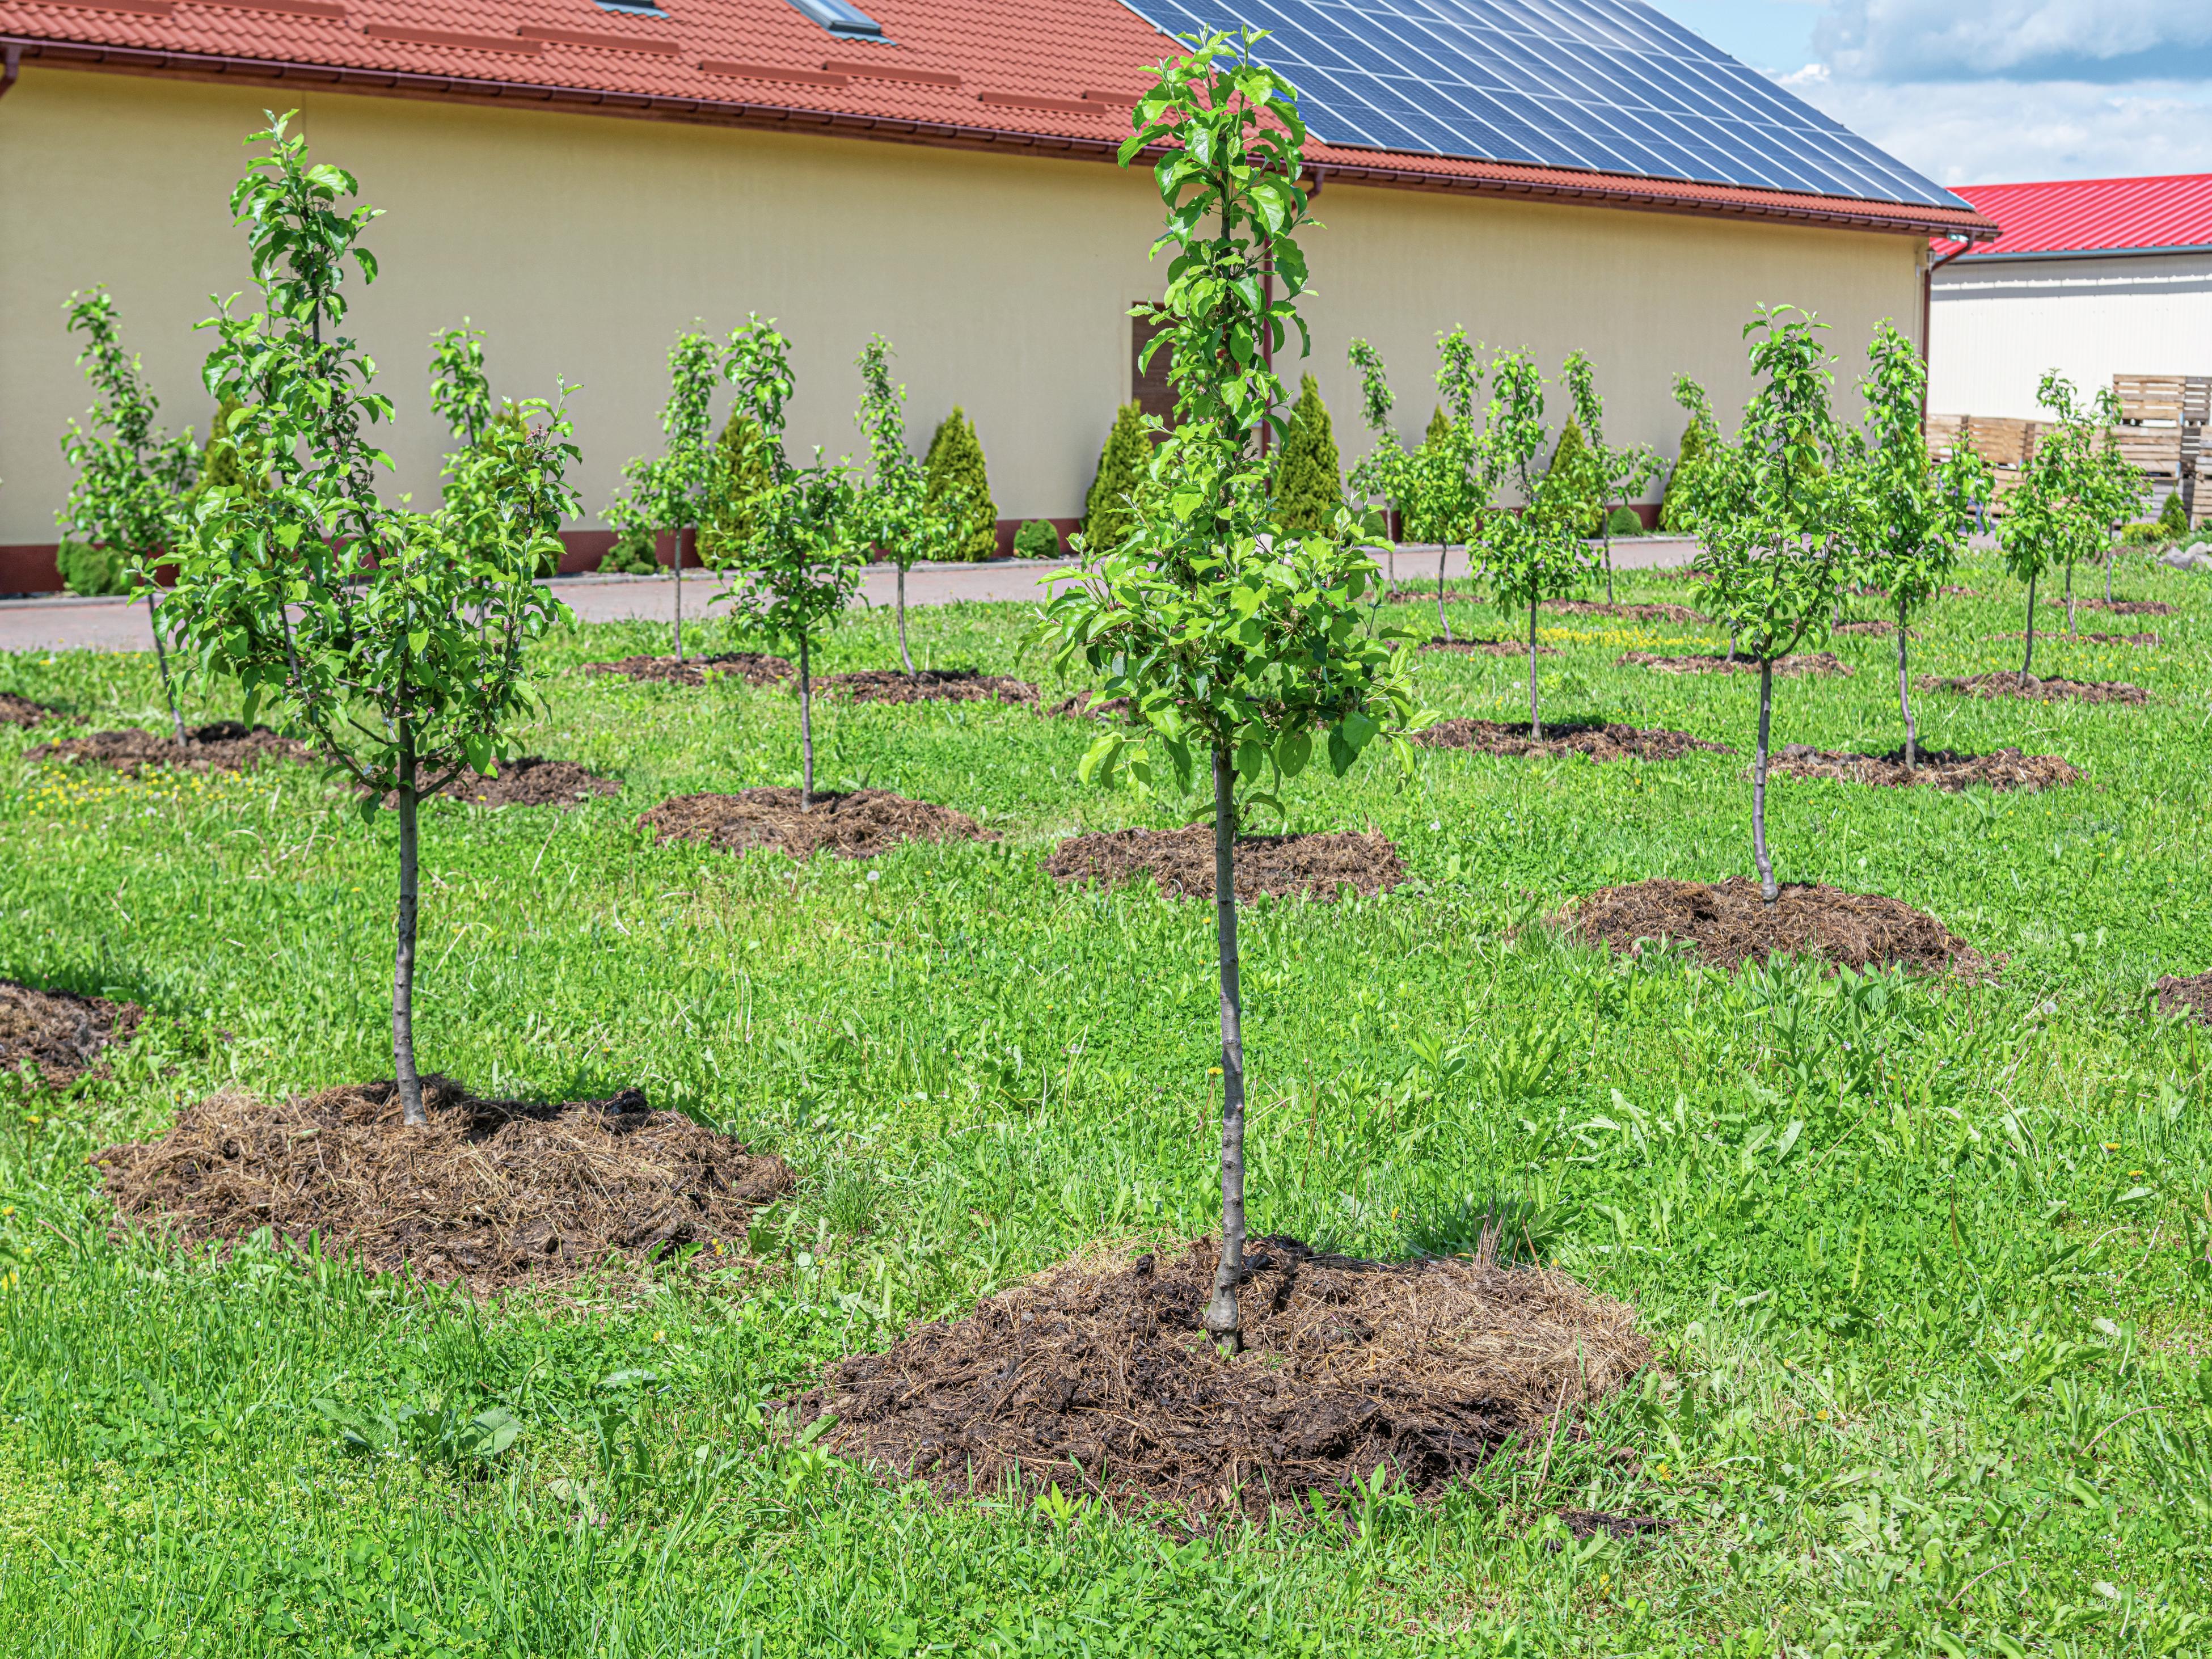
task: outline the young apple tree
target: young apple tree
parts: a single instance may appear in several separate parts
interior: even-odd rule
[[[618,535],[639,534],[649,539],[665,531],[672,539],[674,592],[673,654],[680,665],[684,659],[682,604],[685,532],[696,532],[707,515],[714,456],[710,440],[712,401],[725,369],[720,353],[712,337],[694,330],[680,334],[667,356],[672,389],[660,421],[668,442],[662,456],[633,458],[623,468],[628,488],[611,506],[608,517]]]
[[[72,418],[61,441],[62,453],[77,474],[56,521],[63,531],[128,559],[136,596],[144,597],[164,692],[177,743],[186,741],[156,610],[159,590],[153,570],[175,540],[182,500],[198,479],[202,457],[189,428],[171,435],[155,428],[158,403],[136,354],[125,355],[120,342],[118,317],[112,297],[103,285],[70,295],[68,329],[86,337],[77,361],[95,393],[88,429]]]
[[[1440,363],[1435,381],[1444,400],[1438,411],[1443,424],[1433,422],[1430,436],[1411,459],[1412,493],[1423,517],[1438,536],[1437,613],[1443,639],[1453,639],[1445,611],[1445,567],[1449,548],[1455,539],[1473,550],[1481,532],[1490,489],[1481,473],[1481,439],[1474,404],[1484,380],[1475,346],[1461,326],[1438,337]]]
[[[2117,404],[2110,388],[2101,388],[2090,404],[2083,407],[2072,384],[2054,370],[2044,374],[2038,389],[2039,403],[2055,417],[2041,432],[1996,528],[1999,544],[2009,572],[2027,585],[2026,647],[2021,674],[2031,675],[2035,637],[2035,589],[2038,577],[2056,564],[2066,570],[2069,632],[2074,629],[2071,573],[2077,559],[2101,556],[2115,521],[2141,499],[2141,477],[2128,466],[2124,478],[2108,432],[2118,421]],[[2100,450],[2100,433],[2107,434]]]
[[[1260,433],[1281,430],[1284,390],[1268,361],[1297,318],[1308,270],[1296,235],[1308,218],[1300,176],[1305,132],[1291,86],[1249,57],[1256,36],[1191,38],[1188,52],[1158,67],[1120,152],[1123,166],[1146,147],[1162,147],[1154,173],[1167,223],[1152,252],[1173,251],[1164,298],[1149,313],[1163,327],[1152,349],[1168,349],[1177,419],[1160,437],[1141,528],[1118,547],[1090,551],[1083,570],[1045,604],[1040,632],[1064,669],[1083,661],[1101,678],[1100,698],[1128,697],[1140,731],[1109,730],[1083,758],[1080,776],[1103,783],[1123,773],[1140,789],[1164,781],[1155,756],[1184,790],[1199,760],[1211,766],[1223,1088],[1221,1159],[1223,1243],[1203,1325],[1225,1353],[1242,1346],[1237,1291],[1244,1276],[1244,1096],[1236,896],[1236,845],[1241,805],[1279,806],[1280,783],[1303,771],[1318,742],[1334,772],[1346,772],[1368,744],[1387,734],[1410,763],[1402,732],[1415,716],[1407,645],[1363,630],[1361,599],[1378,574],[1364,536],[1344,511],[1329,534],[1285,537],[1273,520]],[[1271,257],[1276,283],[1263,287],[1260,275]]]
[[[1802,642],[1825,637],[1854,525],[1851,480],[1837,465],[1838,434],[1830,406],[1831,362],[1818,337],[1825,328],[1812,314],[1785,306],[1759,312],[1745,327],[1752,374],[1761,382],[1747,405],[1735,445],[1709,450],[1691,475],[1687,505],[1701,544],[1696,563],[1707,585],[1708,603],[1759,670],[1757,737],[1753,772],[1753,847],[1764,898],[1771,905],[1779,896],[1767,849],[1764,808],[1771,740],[1773,665]],[[1693,409],[1704,407],[1703,392],[1694,389]]]
[[[857,362],[863,382],[862,399],[855,420],[869,442],[872,473],[865,485],[853,492],[852,510],[855,538],[863,547],[872,544],[887,553],[896,566],[895,615],[901,662],[909,678],[916,673],[907,640],[906,577],[915,562],[957,560],[969,535],[970,496],[955,483],[932,496],[926,469],[907,447],[904,421],[905,387],[890,380],[890,344],[879,335],[872,337]]]
[[[1594,366],[1586,354],[1577,349],[1566,358],[1562,373],[1569,391],[1575,420],[1583,437],[1593,484],[1598,494],[1607,604],[1615,603],[1612,548],[1612,515],[1618,507],[1633,503],[1663,471],[1663,462],[1649,445],[1632,445],[1617,449],[1607,446],[1603,436],[1603,403],[1595,386]]]
[[[459,504],[426,516],[386,505],[376,494],[376,471],[391,465],[366,429],[390,417],[390,402],[373,389],[374,366],[346,335],[345,262],[371,283],[378,265],[358,240],[378,211],[344,204],[359,194],[355,178],[329,163],[312,164],[287,115],[252,138],[267,144],[232,193],[233,216],[246,235],[263,308],[246,318],[224,310],[207,323],[217,339],[204,371],[208,391],[238,405],[227,429],[258,489],[219,484],[202,493],[174,554],[179,579],[160,615],[183,653],[246,686],[248,719],[264,698],[312,732],[325,757],[360,789],[363,816],[372,821],[386,793],[397,796],[398,873],[392,1031],[397,1083],[406,1123],[425,1122],[413,1037],[412,995],[416,935],[418,803],[467,768],[487,773],[531,700],[525,684],[523,648],[564,611],[532,574],[574,500],[563,476],[577,455],[561,409],[538,401],[521,406],[537,422],[494,422],[476,452],[490,477]]]
[[[1947,580],[1973,526],[1975,503],[1986,498],[1991,483],[1989,469],[1970,446],[1961,443],[1942,462],[1932,461],[1926,445],[1923,414],[1927,380],[1926,363],[1913,345],[1890,321],[1881,323],[1869,346],[1869,372],[1861,384],[1866,410],[1863,429],[1852,435],[1850,466],[1862,486],[1855,493],[1865,518],[1863,532],[1866,573],[1889,594],[1895,605],[1898,690],[1905,732],[1904,763],[1909,772],[1917,764],[1917,730],[1909,696],[1908,624],[1912,611],[1933,597]]]
[[[811,466],[793,465],[784,450],[785,408],[795,390],[787,339],[756,313],[731,338],[727,367],[738,405],[759,447],[757,474],[768,482],[743,504],[749,532],[740,540],[712,534],[702,538],[702,558],[734,574],[729,597],[734,617],[769,639],[795,646],[798,657],[802,750],[801,808],[811,807],[814,789],[814,757],[811,718],[811,648],[814,635],[842,616],[859,586],[860,569],[851,550],[853,503],[843,464],[824,464],[818,448]]]
[[[1571,461],[1539,482],[1534,468],[1546,440],[1541,376],[1526,353],[1504,351],[1493,361],[1489,377],[1492,392],[1480,445],[1480,473],[1492,508],[1480,518],[1478,532],[1482,562],[1499,606],[1526,610],[1528,699],[1532,738],[1542,738],[1537,666],[1537,614],[1543,599],[1568,596],[1581,586],[1595,562],[1586,533],[1585,515],[1594,479],[1589,463]],[[1495,501],[1495,493],[1509,483],[1520,496],[1520,511]]]
[[[1411,454],[1404,448],[1390,418],[1395,402],[1380,353],[1365,339],[1354,337],[1348,349],[1349,364],[1359,372],[1362,388],[1362,421],[1373,438],[1374,448],[1352,467],[1348,477],[1353,495],[1363,503],[1374,501],[1387,514],[1396,513],[1401,530],[1408,519],[1408,499],[1413,486]],[[1395,586],[1396,538],[1388,537],[1389,582]]]

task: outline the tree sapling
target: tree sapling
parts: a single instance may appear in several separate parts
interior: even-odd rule
[[[890,382],[889,343],[874,335],[857,362],[864,388],[855,420],[868,440],[872,471],[865,485],[853,493],[854,530],[858,541],[881,548],[896,564],[896,629],[902,667],[910,678],[915,672],[907,638],[906,579],[912,563],[957,559],[969,534],[969,498],[957,479],[947,479],[945,488],[933,495],[925,468],[907,448],[904,422],[905,387]]]
[[[696,533],[707,514],[714,455],[710,441],[712,400],[724,369],[716,343],[704,333],[691,330],[678,336],[667,356],[672,389],[660,421],[668,442],[662,456],[633,458],[623,468],[627,488],[610,507],[609,520],[619,535],[670,533],[673,544],[674,617],[672,628],[673,653],[679,665],[684,660],[682,602],[685,532]]]
[[[1612,543],[1614,513],[1637,501],[1663,470],[1663,462],[1648,444],[1616,448],[1607,445],[1603,434],[1603,403],[1595,386],[1594,367],[1586,354],[1578,349],[1570,353],[1562,369],[1573,409],[1573,418],[1583,436],[1600,498],[1607,605],[1615,604]]]

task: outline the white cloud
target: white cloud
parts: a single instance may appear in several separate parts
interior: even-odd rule
[[[2195,72],[2197,65],[2175,62],[2176,57],[2200,59],[2212,43],[2212,10],[2155,0],[1835,0],[1813,32],[1814,49],[1838,78],[1885,82],[2002,77],[2021,80],[2130,80],[2147,72],[2181,76]]]

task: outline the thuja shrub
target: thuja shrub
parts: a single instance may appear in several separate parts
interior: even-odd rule
[[[929,500],[937,502],[951,497],[965,505],[957,520],[960,530],[948,556],[971,562],[992,557],[997,550],[996,507],[990,495],[984,453],[974,424],[957,405],[937,428],[924,464]]]
[[[1282,446],[1275,483],[1275,509],[1284,534],[1328,533],[1345,505],[1342,468],[1329,414],[1313,374],[1303,375],[1299,397],[1293,406]]]
[[[1087,547],[1101,550],[1121,544],[1139,521],[1139,497],[1148,482],[1152,450],[1139,404],[1131,402],[1120,406],[1103,449],[1097,469],[1086,496],[1082,532]]]

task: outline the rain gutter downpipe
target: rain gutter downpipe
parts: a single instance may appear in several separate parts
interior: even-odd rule
[[[1970,238],[1959,238],[1959,246],[1937,258],[1930,260],[1923,272],[1921,349],[1924,369],[1932,372],[1932,291],[1934,273],[1943,265],[1972,250],[1976,243]],[[1921,415],[1923,425],[1928,416],[1929,373],[1923,373]]]

